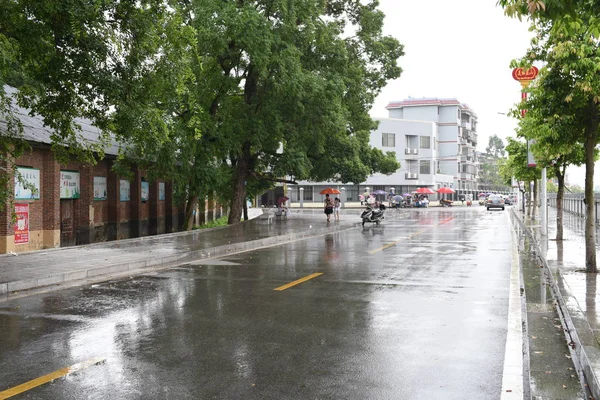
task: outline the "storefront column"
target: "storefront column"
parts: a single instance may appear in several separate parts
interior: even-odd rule
[[[44,248],[51,248],[60,247],[60,224],[61,220],[60,207],[60,165],[56,160],[52,152],[48,151],[44,153],[44,165],[41,174],[41,199],[43,206],[43,216],[42,223],[43,235],[42,240]]]
[[[149,189],[149,223],[148,227],[149,231],[149,235],[154,235],[158,234],[158,225],[159,203],[159,186],[157,181],[155,181],[150,184]]]
[[[94,213],[93,200],[94,196],[93,189],[93,180],[92,167],[87,165],[81,165],[79,169],[80,173],[80,196],[79,200],[80,205],[79,210],[80,213],[77,224],[77,244],[80,245],[89,244],[93,242],[94,225]]]
[[[173,201],[173,184],[170,182],[166,182],[165,185],[165,232],[170,233],[175,231],[174,227],[178,225],[174,222]]]
[[[110,167],[107,178],[107,196],[108,216],[106,226],[106,232],[107,240],[116,240],[119,238],[121,213],[120,202],[120,178]]]
[[[141,229],[141,174],[139,168],[136,166],[133,171],[133,178],[130,186],[131,192],[130,218],[129,222],[130,238],[136,238],[140,237]]]
[[[14,250],[14,229],[12,223],[12,214],[11,205],[12,195],[7,201],[4,207],[0,209],[0,255]],[[11,167],[13,160],[12,156],[10,160],[0,161],[0,169],[5,169],[9,176],[14,176],[14,169]],[[10,186],[10,187],[14,187],[14,177]]]

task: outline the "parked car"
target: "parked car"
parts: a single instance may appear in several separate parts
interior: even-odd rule
[[[490,211],[490,208],[501,208],[503,211],[505,208],[505,202],[502,196],[502,195],[497,194],[493,194],[489,196],[488,197],[486,201],[486,209]]]
[[[510,196],[505,196],[503,197],[505,205],[512,205],[512,201]]]

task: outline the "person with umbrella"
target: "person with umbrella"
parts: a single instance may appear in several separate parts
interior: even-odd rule
[[[455,193],[455,190],[451,188],[447,187],[441,187],[436,191],[440,194],[451,194]],[[453,201],[443,198],[441,199],[440,200],[440,205],[449,207],[452,206]]]
[[[327,222],[330,222],[330,218],[333,213],[334,208],[334,204],[328,192],[326,195],[325,193],[324,208],[324,213],[326,214],[327,218]]]
[[[277,206],[278,210],[275,216],[282,217],[286,219],[287,219],[288,213],[288,209],[285,205],[285,203],[290,199],[286,196],[281,196],[277,201]]]

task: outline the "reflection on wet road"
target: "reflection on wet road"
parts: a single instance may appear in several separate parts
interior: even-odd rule
[[[20,398],[102,399],[195,398],[275,399],[288,398],[452,399],[499,398],[507,327],[508,291],[511,257],[511,236],[506,213],[474,207],[389,211],[382,225],[365,227],[214,260],[207,260],[141,276],[0,303],[0,392],[51,372],[99,356],[107,361],[24,393]],[[298,283],[283,290],[273,290],[293,282]]]

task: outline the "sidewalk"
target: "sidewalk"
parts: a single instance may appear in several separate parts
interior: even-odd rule
[[[556,236],[556,209],[550,207],[548,215],[548,237],[542,237],[539,219],[534,221],[523,218],[522,212],[513,210],[515,215],[528,234],[537,244],[537,254],[543,267],[547,268],[551,294],[554,298],[568,344],[572,350],[574,364],[580,369],[594,398],[600,399],[600,307],[598,300],[597,274],[585,274],[585,219],[565,212],[563,219],[563,236],[565,240],[558,242],[554,240]],[[597,240],[596,251],[600,249]]]
[[[330,233],[354,227],[360,222],[355,218],[344,218],[339,222],[326,223],[324,214],[319,215],[291,210],[289,219],[281,220],[273,219],[271,223],[258,218],[235,225],[206,229],[92,244],[90,245],[43,250],[32,252],[0,255],[0,301],[5,300],[20,291],[73,282],[107,279],[138,273],[151,269],[170,267],[194,260],[210,258]]]

